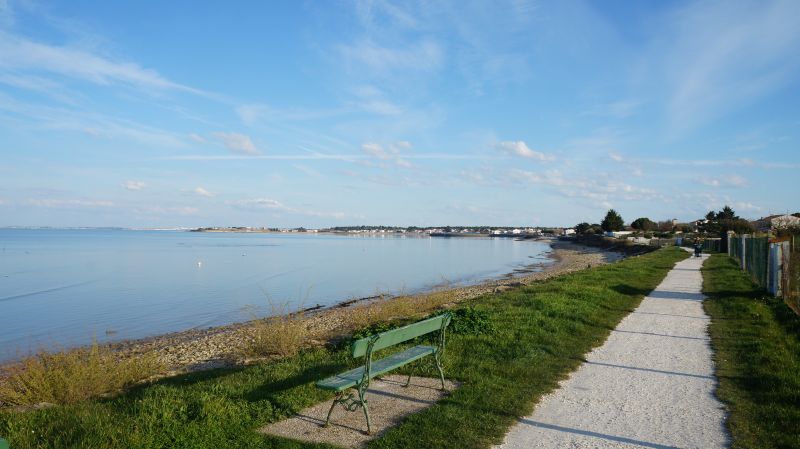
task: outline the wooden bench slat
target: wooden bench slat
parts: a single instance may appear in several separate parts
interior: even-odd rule
[[[371,368],[372,377],[377,376],[428,355],[432,354],[436,351],[436,347],[420,345],[392,355],[377,361],[373,361]],[[361,381],[365,367],[363,366],[325,379],[316,383],[317,387],[338,392],[354,386]]]
[[[441,315],[436,317],[431,318],[378,334],[378,338],[373,347],[373,351],[377,351],[409,340],[432,332],[440,330],[445,319],[449,319],[449,315]],[[352,346],[352,356],[355,358],[364,356],[367,351],[371,337],[367,337],[356,341]]]

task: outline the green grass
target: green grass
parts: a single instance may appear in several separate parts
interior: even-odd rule
[[[581,363],[583,355],[603,342],[613,328],[662,280],[673,264],[689,255],[678,248],[669,248],[611,265],[575,273],[468,302],[475,320],[491,322],[480,324],[484,332],[451,334],[444,359],[446,377],[462,382],[462,386],[436,405],[414,415],[369,445],[373,448],[485,448],[500,441],[517,416],[528,414],[542,395],[557,387],[557,383]],[[280,361],[243,368],[211,371],[178,377],[139,387],[121,396],[26,412],[0,412],[0,434],[10,440],[13,449],[38,447],[67,448],[297,448],[324,447],[261,435],[253,429],[283,418],[317,402],[332,398],[329,393],[315,389],[313,382],[354,365],[344,349],[310,349]],[[433,377],[437,373],[425,363],[418,370]]]
[[[735,262],[726,255],[716,253],[706,262],[703,270],[705,294],[711,298],[705,302],[705,309],[712,318],[710,329],[719,381],[717,395],[729,408],[728,427],[733,439],[732,448],[800,448],[800,339],[800,320],[781,299],[772,298],[751,282],[748,275],[740,271]]]

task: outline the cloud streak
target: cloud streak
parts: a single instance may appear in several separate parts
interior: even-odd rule
[[[101,85],[122,84],[148,90],[172,90],[198,94],[206,94],[202,91],[169,80],[154,70],[145,68],[133,62],[117,61],[77,48],[49,45],[0,31],[0,69],[15,71],[44,71]]]

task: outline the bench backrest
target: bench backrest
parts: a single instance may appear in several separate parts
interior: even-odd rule
[[[371,350],[375,351],[395,345],[432,332],[439,331],[448,324],[451,318],[451,314],[447,313],[395,329],[380,333],[376,336],[365,337],[356,341],[352,344],[352,357],[356,358],[366,355],[370,341],[374,338],[376,339]]]

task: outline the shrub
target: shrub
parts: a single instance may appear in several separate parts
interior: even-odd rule
[[[163,371],[164,367],[153,354],[133,357],[122,357],[110,349],[95,342],[89,347],[64,352],[52,353],[42,350],[36,355],[23,360],[20,364],[11,367],[8,378],[0,384],[0,403],[13,406],[30,406],[44,403],[57,404],[71,404],[90,398],[117,392]]]

